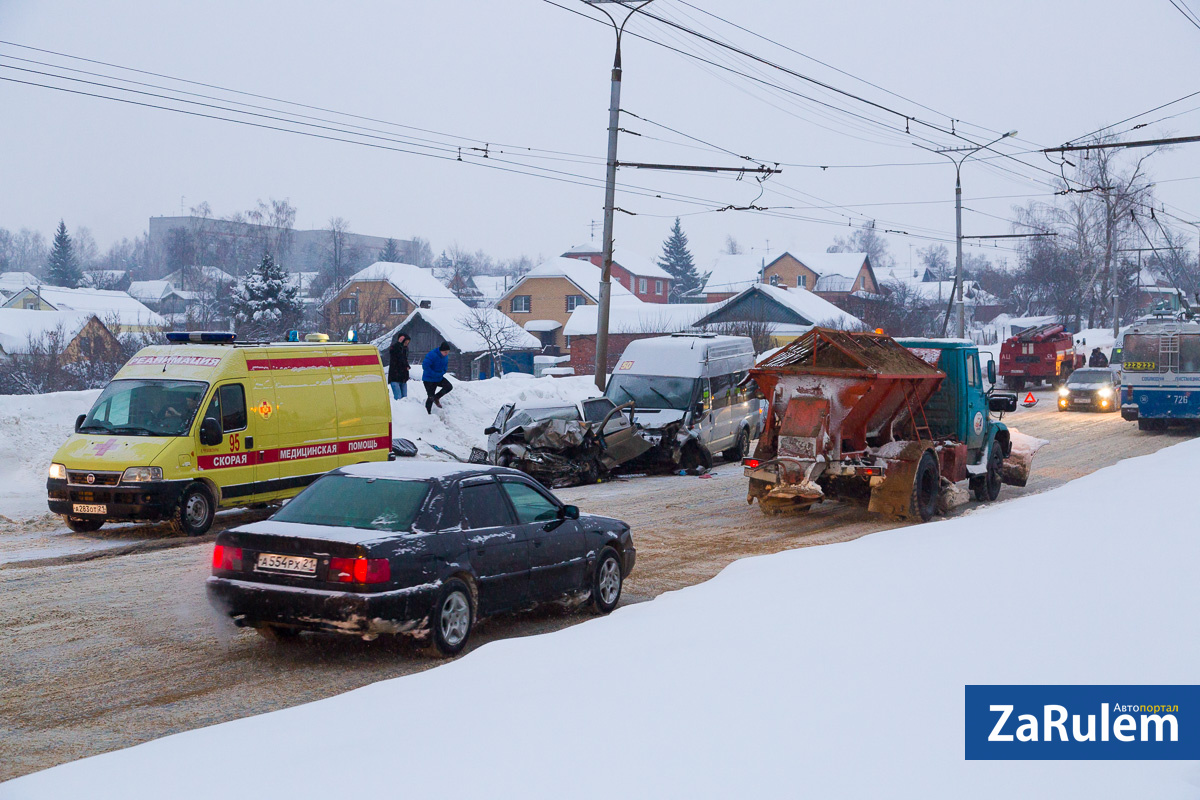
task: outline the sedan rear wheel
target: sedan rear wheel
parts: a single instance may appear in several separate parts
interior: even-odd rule
[[[469,587],[461,579],[453,578],[446,581],[438,595],[430,618],[431,636],[431,644],[436,653],[445,656],[456,655],[465,648],[474,620],[474,611]]]
[[[593,578],[592,595],[593,606],[602,614],[608,614],[616,607],[620,599],[623,586],[620,555],[612,547],[605,547],[601,552]]]

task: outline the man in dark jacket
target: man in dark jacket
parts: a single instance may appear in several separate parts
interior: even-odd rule
[[[453,387],[445,377],[449,365],[448,356],[452,346],[447,342],[443,342],[436,350],[429,351],[424,358],[422,364],[423,374],[422,378],[427,394],[425,405],[428,414],[432,414],[432,405],[441,406],[440,399],[450,392]]]
[[[1108,360],[1099,347],[1095,347],[1092,352],[1089,359],[1089,367],[1107,367],[1109,364]]]
[[[387,379],[395,400],[407,397],[407,383],[410,376],[409,353],[408,346],[410,339],[406,333],[398,333],[389,347],[389,362]]]

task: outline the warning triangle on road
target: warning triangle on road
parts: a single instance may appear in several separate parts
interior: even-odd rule
[[[1024,400],[1025,403],[1032,404],[1037,402],[1034,396],[1031,391],[1028,392]]]

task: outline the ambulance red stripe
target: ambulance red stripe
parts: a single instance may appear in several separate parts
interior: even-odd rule
[[[249,466],[260,464],[293,461],[339,455],[366,453],[390,448],[390,440],[385,437],[366,438],[289,447],[200,456],[198,460],[199,469],[206,470]]]
[[[247,366],[249,371],[268,371],[330,367],[374,366],[380,365],[381,361],[379,357],[367,354],[361,355],[342,355],[279,359],[247,359]]]

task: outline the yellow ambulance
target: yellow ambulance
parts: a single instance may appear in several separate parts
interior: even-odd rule
[[[49,508],[76,531],[94,531],[107,521],[168,520],[182,533],[198,536],[210,528],[217,508],[265,504],[292,497],[326,471],[350,464],[386,460],[390,451],[391,421],[389,397],[379,352],[370,345],[317,342],[237,343],[231,333],[167,333],[170,344],[145,347],[126,363],[99,396],[89,412],[76,420],[74,433],[54,456],[47,484]]]

